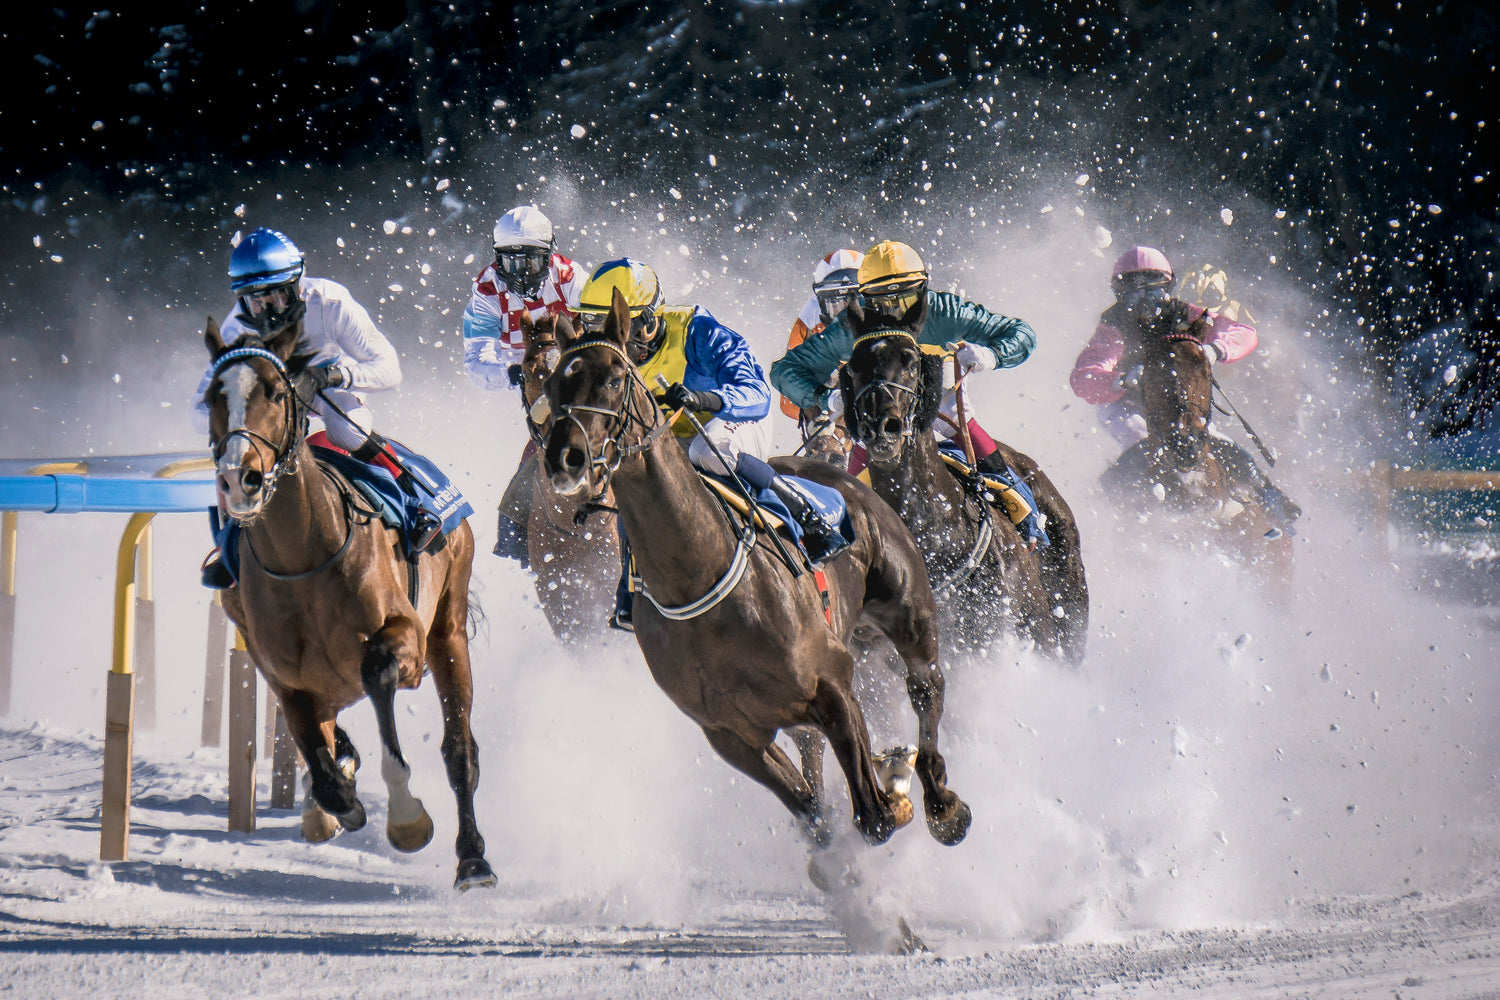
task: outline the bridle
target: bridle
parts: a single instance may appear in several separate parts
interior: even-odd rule
[[[281,476],[297,474],[295,446],[307,424],[307,411],[301,407],[286,365],[278,355],[262,347],[247,346],[229,349],[214,360],[211,380],[218,380],[226,368],[256,358],[269,362],[284,386],[285,436],[279,445],[245,426],[230,428],[221,439],[211,442],[211,454],[216,464],[220,461],[230,441],[238,436],[244,438],[259,456],[264,448],[272,454],[271,468],[263,479],[261,509],[269,501]]]
[[[538,436],[539,444],[549,436],[560,418],[572,424],[582,436],[587,450],[589,482],[597,482],[598,490],[590,504],[594,503],[607,492],[612,475],[624,461],[647,450],[671,425],[653,402],[647,404],[651,417],[650,421],[642,414],[641,397],[649,401],[655,401],[638,368],[623,349],[612,341],[600,339],[588,339],[577,342],[562,351],[552,377],[561,372],[566,357],[598,346],[612,352],[625,362],[632,389],[638,387],[642,392],[627,391],[620,407],[614,409],[577,403],[561,404],[553,410]],[[594,414],[609,418],[609,426],[597,446],[577,414]],[[639,442],[624,444],[624,438],[634,426],[645,431]]]
[[[897,404],[903,394],[911,398],[911,404],[901,412],[902,429],[901,440],[905,440],[913,434],[912,416],[919,394],[918,390],[889,379],[873,379],[856,393],[849,402],[849,411],[854,418],[854,431],[857,438],[859,426],[867,419],[872,423],[877,419],[880,407],[886,403]],[[917,344],[915,337],[907,331],[887,329],[870,332],[857,337],[851,346],[851,355],[863,343],[886,338],[901,337],[911,341],[913,345]]]

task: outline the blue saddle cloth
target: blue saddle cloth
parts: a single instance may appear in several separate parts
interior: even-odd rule
[[[387,469],[361,460],[343,452],[312,445],[311,449],[316,459],[344,475],[366,500],[380,512],[383,523],[400,530],[407,558],[415,558],[411,546],[413,522],[419,510],[426,510],[441,520],[443,536],[455,531],[463,519],[475,513],[454,483],[428,459],[411,451],[399,442],[386,440],[416,482],[411,490],[405,489]],[[221,518],[217,508],[210,508],[211,527],[225,566],[235,580],[239,579],[238,521]]]
[[[833,488],[799,477],[782,474],[781,479],[788,482],[801,492],[829,526],[836,528],[846,541],[852,544],[856,537],[843,495]],[[795,543],[806,554],[802,541],[802,528],[785,504],[770,488],[755,490],[755,502],[766,511],[782,520]],[[700,470],[700,475],[711,478],[737,493],[738,489],[732,479]]]
[[[1027,503],[1031,511],[1016,527],[1028,542],[1034,542],[1041,546],[1049,545],[1050,541],[1038,518],[1038,508],[1032,491],[1019,474],[1001,459],[997,451],[994,456],[999,469],[987,468],[979,470],[980,478],[993,477],[1016,491]],[[960,443],[953,440],[942,440],[938,442],[940,451],[962,463],[972,474],[975,470],[967,462]]]

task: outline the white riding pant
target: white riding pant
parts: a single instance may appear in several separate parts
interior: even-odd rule
[[[373,427],[373,414],[365,405],[362,397],[356,393],[342,388],[328,388],[323,393],[352,420],[352,424],[326,405],[322,396],[316,397],[311,410],[322,419],[330,442],[337,447],[352,452],[359,448],[365,443],[368,433]]]
[[[766,419],[744,422],[727,422],[716,417],[704,424],[704,435],[691,438],[688,447],[689,458],[695,466],[707,472],[722,475],[731,474],[741,454],[747,454],[762,461],[769,460],[772,443],[770,421]],[[724,469],[705,440],[705,435],[731,465],[729,470]]]

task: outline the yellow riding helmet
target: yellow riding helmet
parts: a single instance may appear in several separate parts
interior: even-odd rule
[[[601,264],[590,276],[580,295],[578,311],[587,326],[591,317],[598,317],[598,323],[611,309],[613,292],[618,289],[629,308],[632,318],[655,312],[661,304],[660,286],[656,273],[645,263],[628,258],[622,258]]]
[[[909,245],[894,241],[883,241],[870,248],[866,253],[857,274],[861,292],[867,294],[878,294],[884,289],[917,281],[926,281],[928,277],[927,269],[917,252]]]

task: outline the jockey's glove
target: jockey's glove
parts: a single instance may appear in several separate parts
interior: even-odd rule
[[[1203,342],[1202,346],[1205,357],[1211,364],[1222,361],[1223,357],[1223,353],[1217,344],[1210,342]]]
[[[314,394],[326,388],[336,388],[348,385],[350,381],[348,371],[338,364],[326,364],[307,367],[304,371],[304,378]]]
[[[507,365],[507,376],[509,383],[512,387],[517,387],[521,385],[524,377],[524,373],[523,366],[518,363]]]
[[[716,392],[691,390],[681,383],[677,382],[668,387],[660,399],[668,408],[716,413],[722,409],[724,404],[722,399]]]
[[[986,347],[965,342],[945,344],[945,350],[952,350],[965,372],[990,371],[998,368],[998,360],[994,352]]]
[[[1143,365],[1137,364],[1117,377],[1114,384],[1116,389],[1120,391],[1126,391],[1138,386],[1143,373]]]
[[[830,420],[837,420],[844,412],[844,402],[841,389],[833,388],[820,408],[827,413]]]

